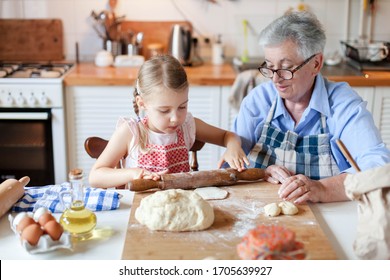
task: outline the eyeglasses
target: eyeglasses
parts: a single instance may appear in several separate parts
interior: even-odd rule
[[[266,62],[263,63],[261,67],[258,68],[259,71],[264,77],[269,78],[273,78],[275,72],[281,78],[285,80],[291,80],[293,77],[294,73],[300,69],[305,65],[313,58],[317,55],[315,54],[314,54],[303,62],[303,63],[291,70],[285,69],[278,69],[274,70],[266,67],[265,68]]]

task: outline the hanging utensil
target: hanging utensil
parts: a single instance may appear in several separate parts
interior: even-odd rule
[[[248,22],[247,20],[243,20],[243,25],[244,43],[244,48],[243,53],[241,57],[241,61],[245,63],[249,61],[248,52]]]

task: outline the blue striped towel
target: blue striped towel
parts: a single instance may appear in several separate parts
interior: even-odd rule
[[[10,211],[17,212],[26,212],[30,211],[33,212],[40,207],[44,207],[48,209],[53,213],[62,213],[65,209],[64,207],[60,202],[58,194],[63,191],[70,191],[70,183],[66,183],[59,185],[51,185],[40,187],[25,187],[25,195],[15,203]],[[86,207],[92,211],[99,211],[114,210],[119,208],[121,195],[117,191],[86,187],[84,189],[84,203]],[[70,196],[65,194],[64,199],[66,203],[70,203]]]

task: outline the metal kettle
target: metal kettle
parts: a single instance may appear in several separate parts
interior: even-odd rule
[[[178,24],[172,25],[168,46],[168,52],[180,61],[182,65],[186,66],[191,65],[191,54],[192,36],[191,31],[182,26]]]

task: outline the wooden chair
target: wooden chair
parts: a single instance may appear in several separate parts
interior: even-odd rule
[[[103,151],[109,141],[102,138],[94,136],[87,138],[84,143],[84,147],[86,151],[91,158],[97,159]],[[198,171],[199,166],[197,156],[197,152],[202,149],[205,143],[197,140],[196,139],[193,145],[190,150],[191,152],[190,167],[192,171]],[[116,167],[117,168],[121,168],[120,162]]]

